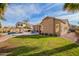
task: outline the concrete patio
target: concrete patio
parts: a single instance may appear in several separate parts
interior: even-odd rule
[[[60,37],[72,40],[73,41],[77,41],[77,39],[79,39],[75,33],[73,32],[69,33],[68,33],[60,36]]]

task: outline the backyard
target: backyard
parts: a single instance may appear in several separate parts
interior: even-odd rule
[[[78,56],[79,54],[79,46],[75,44],[75,43],[68,39],[65,39],[57,37],[44,36],[38,35],[32,35],[30,36],[20,36],[6,40],[6,41],[0,43],[0,55],[4,55],[15,56],[52,56],[50,55],[57,56]]]

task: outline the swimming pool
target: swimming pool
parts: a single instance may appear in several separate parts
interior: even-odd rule
[[[16,32],[8,32],[8,35],[12,34],[16,34]]]

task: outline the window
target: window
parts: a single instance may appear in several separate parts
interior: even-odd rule
[[[56,31],[58,34],[59,30],[59,24],[57,22],[56,27]]]

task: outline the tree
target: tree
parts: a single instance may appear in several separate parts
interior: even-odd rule
[[[0,29],[2,26],[0,21],[0,23]]]
[[[0,19],[4,20],[2,19],[4,19],[4,14],[6,7],[7,4],[3,3],[0,3]]]
[[[64,10],[66,10],[70,12],[75,12],[79,11],[79,3],[65,3],[64,8]]]
[[[79,10],[79,3],[65,3],[64,8],[64,10],[66,10],[70,12],[78,12]],[[77,38],[77,39],[76,43],[79,44],[79,32],[76,32],[76,30],[75,30],[75,34]],[[79,31],[79,29],[77,30]],[[78,34],[77,35],[77,33],[78,33]]]

